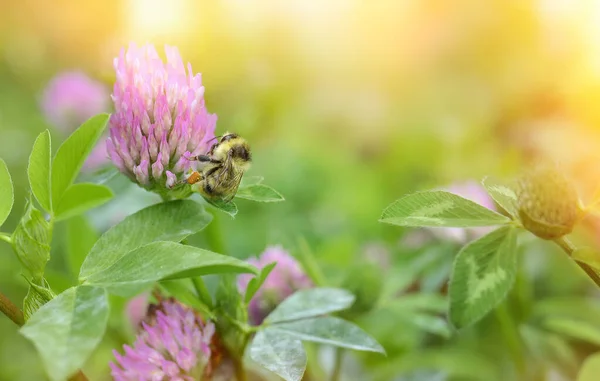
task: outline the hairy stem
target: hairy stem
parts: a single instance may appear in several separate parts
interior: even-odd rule
[[[342,348],[335,348],[335,355],[334,366],[333,371],[331,377],[331,381],[339,381],[341,376],[342,367],[343,359],[344,352]]]
[[[0,311],[9,318],[16,324],[19,326],[21,326],[25,323],[24,316],[21,310],[7,298],[4,294],[0,293]]]
[[[585,263],[574,260],[578,265],[588,276],[599,288],[600,286],[600,275],[593,269]],[[572,242],[565,237],[562,237],[554,240],[554,242],[558,244],[571,258],[574,252],[577,248]]]

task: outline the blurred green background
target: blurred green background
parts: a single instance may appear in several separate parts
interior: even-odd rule
[[[203,73],[208,111],[218,114],[217,132],[234,131],[247,138],[253,148],[254,164],[248,175],[259,175],[287,198],[283,204],[260,204],[240,200],[237,218],[218,214],[217,225],[224,253],[244,258],[260,254],[268,244],[281,244],[298,258],[313,257],[332,285],[345,285],[361,295],[366,308],[351,316],[385,345],[389,357],[347,355],[345,373],[346,380],[572,380],[583,359],[600,346],[600,305],[597,294],[581,272],[554,247],[523,236],[519,279],[507,302],[479,324],[458,334],[451,332],[442,316],[448,267],[460,245],[433,239],[417,245],[406,243],[407,231],[377,223],[382,209],[402,194],[491,175],[509,178],[536,162],[558,162],[574,178],[585,201],[600,183],[600,4],[595,0],[386,0],[369,2],[357,0],[158,1],[142,0],[68,1],[0,0],[0,156],[8,163],[16,189],[15,207],[2,231],[13,231],[27,198],[26,164],[35,136],[50,127],[55,149],[64,136],[46,121],[40,110],[40,96],[51,77],[64,70],[82,70],[111,88],[113,81],[112,60],[128,42],[176,45],[195,71]],[[37,354],[9,320],[0,315],[0,380],[44,380]],[[118,196],[107,205],[89,214],[88,219],[100,233],[120,217],[159,200],[119,179],[110,182]],[[131,332],[122,309],[124,301],[114,299],[110,332],[85,369],[91,380],[107,380],[110,351],[130,339]],[[21,301],[28,289],[9,246],[0,242],[0,289],[16,301]],[[65,259],[65,226],[57,225],[48,281],[59,290],[72,282]],[[593,227],[576,232],[578,242],[599,244]],[[326,372],[332,354],[325,350],[315,355]],[[215,246],[201,232],[191,242],[201,246]]]

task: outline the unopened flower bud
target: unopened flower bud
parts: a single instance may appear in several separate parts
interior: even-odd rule
[[[524,227],[532,233],[541,238],[550,240],[561,237],[571,232],[578,219],[578,196],[575,188],[561,172],[554,168],[539,168],[525,175],[519,182],[518,199],[519,215]]]

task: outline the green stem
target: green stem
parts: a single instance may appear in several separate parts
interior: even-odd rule
[[[69,378],[69,381],[88,381],[88,379],[82,371],[78,371],[76,374]]]
[[[225,243],[221,229],[221,223],[220,219],[219,212],[215,212],[213,215],[213,219],[211,223],[204,229],[204,233],[207,241],[208,247],[211,251],[222,254],[226,254],[226,247]]]
[[[578,248],[566,237],[562,237],[554,240],[554,242],[558,244],[572,259],[573,252]],[[578,265],[589,277],[599,288],[600,286],[600,275],[593,270],[590,266],[585,263],[574,260]]]
[[[9,233],[0,232],[0,240],[2,240],[12,245],[12,240],[11,235],[7,234]]]
[[[245,368],[243,361],[243,358],[239,357],[235,357],[231,360],[233,361],[235,376],[237,380],[238,381],[247,381],[247,376]]]
[[[212,298],[206,286],[202,277],[198,275],[197,277],[191,278],[191,280],[197,295],[200,301],[205,304],[208,308],[212,309],[213,307]]]
[[[500,329],[510,351],[510,354],[515,364],[520,375],[524,376],[526,372],[526,369],[522,352],[522,345],[518,331],[518,329],[510,315],[505,302],[498,306],[495,312],[500,328]]]
[[[335,348],[335,355],[334,366],[333,371],[331,377],[331,381],[339,381],[341,376],[342,371],[343,357],[344,353],[343,349],[339,348]]]

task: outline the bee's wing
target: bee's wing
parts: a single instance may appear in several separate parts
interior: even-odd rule
[[[224,197],[224,201],[227,202],[231,201],[235,196],[240,183],[243,176],[243,171],[238,170],[230,180],[228,186],[228,187],[231,191],[228,196]]]

